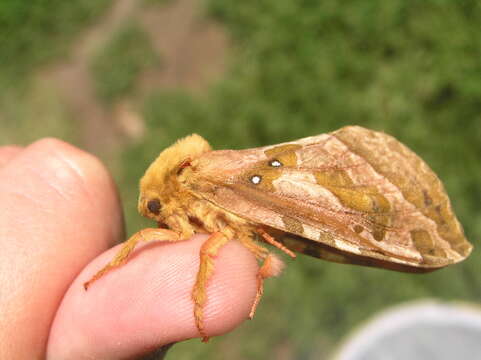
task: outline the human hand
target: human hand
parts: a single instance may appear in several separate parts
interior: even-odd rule
[[[81,285],[113,257],[119,246],[106,250],[123,239],[121,208],[113,182],[102,164],[93,156],[58,140],[44,139],[25,148],[11,147],[0,147],[0,275],[2,287],[0,294],[0,359],[107,359],[134,358],[149,353],[160,346],[198,336],[194,320],[191,293],[198,267],[199,249],[206,236],[199,235],[188,241],[168,244],[153,243],[138,247],[126,266],[119,267],[97,282],[86,293]],[[257,265],[255,260],[247,250],[236,242],[231,242],[222,249],[216,263],[216,270],[207,290],[208,300],[204,311],[206,332],[210,335],[218,335],[230,331],[246,319],[255,296]]]

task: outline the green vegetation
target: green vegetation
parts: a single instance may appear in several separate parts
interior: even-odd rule
[[[110,5],[111,0],[78,0],[73,2],[58,0],[34,0],[30,1],[2,0],[0,4],[0,81],[12,84],[26,76],[33,67],[62,54],[68,47],[72,38],[81,29],[90,22]]]
[[[81,146],[78,132],[76,124],[71,119],[71,115],[66,105],[62,102],[57,93],[53,91],[40,81],[34,81],[28,91],[14,88],[0,95],[0,146],[6,144],[12,143],[21,145],[25,145],[43,137],[57,137],[77,145]]]
[[[163,6],[171,3],[175,0],[143,0],[144,3],[148,6]]]
[[[111,0],[80,0],[73,2],[54,0],[36,0],[25,2],[13,0],[2,0],[0,6],[0,144],[11,143],[26,144],[44,136],[54,136],[78,144],[76,125],[72,122],[69,110],[52,88],[46,87],[44,83],[31,75],[38,67],[65,55],[71,47],[73,40],[85,26],[89,25],[109,7]]]
[[[178,138],[193,132],[201,133],[217,148],[238,148],[270,144],[333,130],[348,124],[358,124],[393,134],[425,158],[444,181],[469,239],[479,247],[481,234],[481,129],[480,34],[481,8],[479,1],[345,1],[341,2],[295,1],[240,2],[231,0],[212,0],[207,3],[211,15],[223,23],[234,40],[236,58],[224,80],[211,88],[206,96],[199,98],[185,94],[159,91],[146,101],[144,113],[149,129],[148,137],[138,146],[127,151],[124,177],[133,187],[146,166],[160,150]],[[208,348],[195,341],[176,345],[171,351],[171,358],[188,359],[198,358],[221,359],[275,359],[280,348],[299,359],[323,359],[351,328],[388,305],[424,297],[477,301],[481,300],[480,252],[476,250],[466,263],[428,275],[413,275],[327,263],[304,257],[291,261],[283,278],[268,281],[266,293],[255,320],[230,335],[217,339]],[[130,230],[138,229],[136,222],[130,222]],[[133,200],[126,207],[134,211]]]
[[[133,88],[138,77],[145,69],[158,63],[159,59],[151,45],[150,40],[145,32],[138,26],[134,24],[130,24],[119,31],[93,60],[91,68],[95,81],[96,89],[99,97],[108,102],[111,102],[119,98],[128,94]]]

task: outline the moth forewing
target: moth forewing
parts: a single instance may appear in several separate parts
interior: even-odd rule
[[[407,268],[437,268],[461,261],[469,255],[472,246],[465,238],[462,228],[453,212],[447,195],[441,182],[429,166],[413,152],[389,135],[355,126],[333,132],[288,143],[248,150],[234,151],[216,151],[203,155],[199,164],[210,164],[205,167],[199,166],[194,182],[203,184],[200,195],[223,210],[241,217],[254,224],[275,228],[313,241],[311,248],[320,243],[356,257],[356,263],[365,258],[378,259],[381,267],[387,262],[400,264]],[[222,169],[226,169],[224,182],[222,182]]]

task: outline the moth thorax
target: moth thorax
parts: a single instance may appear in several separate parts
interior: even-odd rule
[[[157,189],[160,188],[165,188],[169,186],[169,182],[174,183],[177,181],[176,177],[177,173],[181,168],[184,163],[188,160],[193,160],[206,152],[211,151],[211,148],[207,141],[197,134],[193,134],[178,141],[160,153],[154,162],[149,166],[140,182],[141,191],[151,188]]]

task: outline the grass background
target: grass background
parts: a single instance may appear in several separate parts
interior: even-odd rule
[[[334,130],[348,124],[357,124],[393,134],[423,157],[443,180],[468,237],[479,248],[481,232],[481,81],[481,3],[476,0],[440,0],[412,1],[406,0],[286,1],[259,1],[207,0],[201,3],[205,15],[221,24],[231,43],[226,74],[202,93],[156,88],[137,101],[146,129],[145,135],[136,143],[125,143],[108,157],[118,164],[114,174],[121,188],[129,234],[148,224],[136,215],[137,180],[159,151],[180,137],[196,132],[208,139],[215,148],[242,148],[276,143]],[[349,331],[371,315],[392,304],[427,297],[480,303],[481,297],[481,253],[475,250],[467,262],[435,273],[419,276],[328,263],[302,256],[290,265],[281,278],[267,282],[265,295],[255,320],[205,346],[194,340],[176,345],[168,355],[173,359],[282,359],[325,359]],[[74,135],[78,122],[74,122],[67,106],[48,96],[40,97],[31,83],[38,65],[61,57],[76,34],[104,13],[112,1],[84,0],[54,5],[39,0],[22,5],[14,0],[5,0],[0,7],[0,79],[5,79],[0,100],[0,143],[27,142],[38,136],[52,134],[83,145]],[[141,30],[131,27],[119,35],[93,60],[92,73],[100,97],[109,103],[121,96],[136,96],[133,78],[146,66],[161,62],[162,54],[154,54]]]
[[[34,67],[63,54],[67,51],[70,41],[75,34],[107,8],[112,0],[78,0],[74,2],[69,2],[58,0],[34,0],[26,2],[11,0],[0,1],[0,80],[16,82],[30,73]]]
[[[138,24],[130,23],[121,28],[119,32],[115,34],[106,46],[92,59],[91,70],[95,83],[95,89],[98,96],[104,101],[110,103],[132,92],[135,86],[136,80],[143,70],[155,65],[160,61],[158,55],[152,47],[148,38],[144,31],[140,28]],[[112,66],[113,59],[115,66]]]

